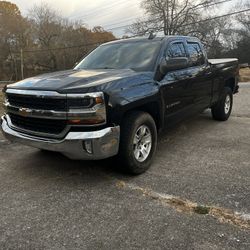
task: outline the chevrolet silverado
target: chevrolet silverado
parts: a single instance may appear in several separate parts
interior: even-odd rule
[[[119,40],[103,44],[96,49],[83,59],[74,69],[46,74],[26,79],[7,86],[4,90],[5,98],[4,103],[5,113],[1,120],[1,126],[3,133],[8,140],[44,150],[60,152],[72,159],[102,159],[118,155],[119,163],[125,170],[132,174],[139,174],[145,172],[151,165],[156,149],[158,135],[163,129],[169,127],[186,118],[210,108],[214,119],[220,121],[226,121],[230,115],[233,103],[233,94],[238,92],[238,82],[239,68],[237,59],[216,59],[208,60],[205,50],[202,44],[197,38],[181,36],[167,36],[162,37],[138,38]]]

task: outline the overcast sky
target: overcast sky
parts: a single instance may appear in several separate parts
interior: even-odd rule
[[[94,26],[100,25],[107,29],[111,29],[118,26],[121,26],[132,23],[135,19],[142,16],[144,14],[140,8],[140,0],[79,0],[54,0],[50,1],[32,0],[9,0],[16,4],[20,9],[23,15],[26,15],[29,9],[35,4],[41,4],[41,2],[46,2],[52,7],[56,10],[64,17],[68,17],[71,19],[81,19],[90,28]],[[119,36],[123,34],[124,28],[114,29],[112,31],[114,34]]]
[[[116,29],[113,28],[130,24],[138,18],[143,16],[143,11],[140,7],[141,0],[73,0],[9,0],[10,1],[18,5],[23,15],[26,15],[31,7],[35,4],[39,5],[43,2],[47,3],[61,15],[61,16],[70,18],[72,20],[81,20],[85,23],[87,27],[91,28],[99,25],[103,27],[107,30],[112,31],[118,38],[124,34],[125,29],[124,27]],[[232,7],[238,0],[232,0],[225,4],[215,7],[212,11],[213,15],[226,13],[228,9]]]

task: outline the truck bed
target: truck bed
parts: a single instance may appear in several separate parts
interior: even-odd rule
[[[236,58],[226,58],[224,59],[208,59],[208,62],[213,65],[222,64],[236,62],[238,62],[238,59]]]

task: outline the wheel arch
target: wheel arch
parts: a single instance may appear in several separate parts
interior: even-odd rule
[[[126,117],[129,113],[137,111],[140,111],[145,112],[151,115],[155,122],[157,130],[158,132],[163,126],[163,115],[160,107],[160,103],[156,101],[151,101],[153,102],[150,102],[130,108],[125,111],[122,116],[122,120],[126,119]]]
[[[225,82],[224,87],[228,87],[233,91],[231,92],[235,93],[237,83],[236,82],[236,78],[235,77],[231,77],[225,80]]]

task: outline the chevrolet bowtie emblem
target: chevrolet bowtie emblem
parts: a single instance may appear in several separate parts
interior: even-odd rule
[[[19,112],[18,110],[19,115],[26,117],[27,116],[31,113],[33,112],[29,109],[27,108],[19,108]]]

